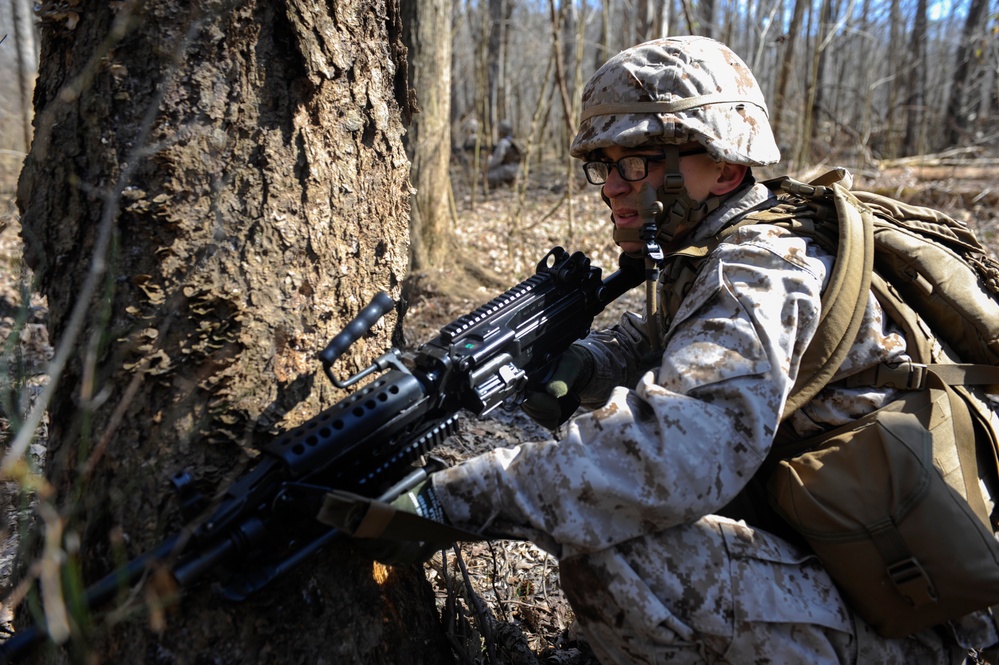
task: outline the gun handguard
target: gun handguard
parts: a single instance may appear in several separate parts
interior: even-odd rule
[[[604,281],[585,255],[555,247],[539,262],[535,275],[441,329],[438,335],[412,353],[388,352],[362,372],[342,382],[333,375],[332,366],[348,347],[395,305],[382,293],[320,354],[324,369],[337,386],[348,386],[381,371],[373,380],[304,424],[283,434],[264,448],[261,461],[227,489],[208,519],[195,523],[193,513],[184,516],[198,527],[184,529],[185,537],[173,536],[87,589],[86,604],[91,610],[108,601],[118,591],[139,582],[151,566],[167,566],[182,589],[214,571],[226,572],[223,589],[234,601],[248,596],[344,534],[315,522],[322,496],[331,488],[389,501],[403,489],[403,477],[413,473],[413,463],[455,431],[460,410],[481,416],[545,378],[553,362],[576,340],[587,335],[595,316],[619,296],[643,281],[643,264],[629,264],[623,256],[620,269]],[[46,637],[43,626],[26,627],[0,645],[0,665],[6,664]],[[204,502],[186,500],[184,504],[200,507]]]

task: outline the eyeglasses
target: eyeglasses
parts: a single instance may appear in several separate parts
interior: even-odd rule
[[[624,157],[615,162],[595,161],[585,162],[582,167],[587,180],[590,184],[599,185],[606,183],[611,168],[615,167],[623,180],[631,182],[643,180],[648,174],[648,162],[660,162],[667,158],[662,155],[633,155]],[[699,147],[679,152],[680,157],[708,152],[705,147]]]

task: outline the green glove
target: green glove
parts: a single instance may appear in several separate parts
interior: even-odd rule
[[[336,527],[353,536],[352,542],[358,550],[373,559],[391,566],[425,562],[436,552],[449,546],[452,539],[446,516],[428,478],[388,504],[345,492],[329,491],[316,519],[326,524]]]
[[[594,361],[591,353],[581,346],[573,344],[558,359],[555,369],[545,385],[545,391],[532,392],[522,404],[522,409],[533,419],[547,429],[554,430],[571,416],[579,404],[577,393],[588,384],[592,377]]]

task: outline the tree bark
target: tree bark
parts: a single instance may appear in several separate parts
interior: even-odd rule
[[[966,109],[966,87],[971,67],[971,61],[977,50],[973,40],[975,32],[982,29],[986,12],[990,4],[988,0],[971,0],[968,12],[957,51],[952,87],[945,120],[949,146],[959,145],[967,136],[970,123]]]
[[[166,479],[187,468],[208,496],[222,489],[247,467],[276,432],[301,423],[341,395],[316,374],[315,355],[378,289],[396,294],[407,267],[408,162],[402,147],[402,117],[411,110],[398,9],[393,0],[315,5],[305,0],[235,3],[156,0],[144,3],[106,3],[80,10],[74,21],[52,19],[42,24],[42,63],[36,96],[35,139],[18,186],[25,253],[48,299],[52,340],[70,350],[52,402],[46,473],[60,519],[50,523],[68,534],[61,544],[86,583],[150,548],[182,526]],[[117,608],[112,622],[103,611],[90,623],[71,613],[72,645],[108,663],[425,663],[448,662],[423,570],[375,567],[346,546],[336,546],[239,605],[216,598],[208,584],[196,585],[164,613],[151,586]],[[365,366],[388,345],[392,326],[383,323],[351,349],[340,368],[344,374]],[[64,663],[68,651],[57,650],[52,658]]]
[[[412,182],[414,189],[412,205],[411,238],[412,242],[411,265],[413,271],[445,267],[450,261],[454,247],[449,201],[450,188],[449,173],[450,152],[451,40],[440,36],[452,34],[452,4],[441,0],[407,0],[402,3],[406,11],[405,30],[412,61],[411,84],[419,98],[421,108],[410,127],[407,143],[412,165]]]
[[[783,52],[780,62],[775,103],[772,113],[774,118],[773,123],[775,133],[779,136],[796,136],[796,131],[790,131],[784,118],[789,105],[789,99],[787,93],[789,84],[794,75],[795,61],[795,50],[806,3],[802,0],[794,0],[794,5],[792,19],[787,33],[782,40]]]
[[[926,101],[926,87],[927,65],[926,58],[927,24],[928,0],[918,0],[910,45],[911,66],[908,73],[908,97],[906,113],[906,127],[903,144],[903,156],[909,156],[923,153],[925,148],[925,133],[924,112]]]
[[[18,80],[20,97],[21,121],[23,132],[24,152],[28,151],[31,141],[32,94],[38,65],[35,32],[32,25],[32,16],[31,3],[27,0],[12,0],[11,5],[15,37],[18,73]]]

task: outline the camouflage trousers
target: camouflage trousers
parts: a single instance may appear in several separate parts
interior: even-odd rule
[[[560,563],[562,584],[586,639],[604,665],[723,663],[737,665],[760,663],[951,665],[963,663],[967,651],[932,629],[903,639],[884,639],[847,607],[829,576],[813,556],[782,539],[722,517],[708,516],[698,521],[597,552],[567,556]]]

